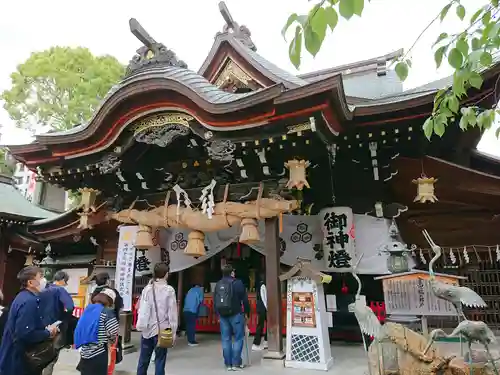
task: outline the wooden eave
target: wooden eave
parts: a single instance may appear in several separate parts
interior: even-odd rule
[[[209,130],[224,131],[234,131],[251,127],[259,134],[259,126],[267,126],[279,119],[292,118],[296,116],[301,103],[307,103],[308,108],[302,109],[300,115],[322,112],[333,135],[355,126],[367,126],[397,122],[419,117],[423,118],[431,113],[435,90],[423,93],[413,93],[369,101],[366,105],[348,106],[340,74],[288,90],[281,84],[276,85],[245,94],[231,94],[220,91],[212,85],[210,93],[222,93],[216,95],[230,95],[227,101],[213,103],[208,96],[199,94],[200,87],[195,89],[184,82],[166,77],[162,70],[141,73],[126,80],[107,97],[87,125],[66,134],[38,135],[35,143],[19,146],[8,146],[14,157],[30,166],[52,163],[64,158],[92,154],[110,147],[127,124],[144,115],[169,109],[188,113]],[[484,73],[485,80],[482,91],[472,91],[463,104],[481,101],[483,106],[493,103],[496,99],[492,94],[500,69],[500,63],[496,65]],[[160,91],[169,92],[169,101],[158,100]],[[186,71],[188,75],[198,76],[192,72]],[[202,87],[210,87],[209,83],[203,83]]]
[[[390,182],[390,186],[394,200],[409,207],[408,212],[402,213],[398,221],[404,240],[408,243],[414,243],[426,249],[428,245],[421,233],[422,228],[432,230],[432,235],[436,242],[443,246],[461,246],[473,244],[487,245],[500,243],[500,232],[498,228],[500,221],[496,218],[500,211],[500,177],[490,175],[467,168],[433,157],[426,157],[422,159],[398,158],[395,163],[398,173]],[[435,193],[439,201],[434,204],[430,203],[422,204],[413,202],[417,189],[412,180],[418,178],[422,173],[422,168],[426,176],[439,179],[435,185]]]
[[[80,221],[80,217],[77,212],[77,208],[66,212],[52,219],[39,220],[32,223],[28,226],[28,232],[39,240],[42,241],[47,241],[60,239],[77,234],[83,231],[85,229],[79,228]],[[97,212],[89,214],[89,225],[94,226],[98,225],[103,222],[107,221],[107,208],[105,204],[101,204],[98,208]]]

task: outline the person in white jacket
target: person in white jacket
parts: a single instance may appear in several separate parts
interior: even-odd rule
[[[257,289],[257,301],[256,308],[258,316],[258,321],[255,334],[253,343],[252,350],[256,351],[260,351],[268,347],[267,342],[267,329],[265,334],[264,331],[267,319],[267,290],[265,282],[265,274],[262,273],[259,278],[260,278],[259,285]],[[264,340],[262,343],[262,337],[264,335]]]

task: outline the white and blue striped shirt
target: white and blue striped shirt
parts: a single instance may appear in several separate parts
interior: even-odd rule
[[[80,353],[82,359],[90,359],[100,354],[107,352],[108,344],[112,344],[116,341],[119,331],[119,325],[117,320],[115,317],[111,317],[104,310],[100,315],[99,321],[98,334],[98,342],[89,344],[82,345]]]

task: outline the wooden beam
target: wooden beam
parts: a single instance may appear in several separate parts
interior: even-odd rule
[[[279,280],[280,272],[280,254],[279,231],[279,219],[276,217],[265,220],[265,237],[266,271],[267,303],[267,318],[268,350],[267,354],[265,354],[265,358],[282,360],[284,358],[282,329],[283,327],[282,304],[281,281]]]
[[[250,183],[229,184],[229,188],[227,200],[235,202],[242,201],[251,201],[257,199],[260,182],[248,182]],[[286,199],[293,199],[293,197],[288,189],[284,189],[284,185],[275,180],[262,181],[263,187],[262,197],[270,197],[274,194],[279,195]],[[144,196],[151,205],[164,204],[164,200],[166,196],[166,192],[156,193]],[[214,190],[214,202],[223,202],[226,184],[218,184]],[[201,195],[202,189],[205,187],[198,187],[200,188],[185,189],[191,199],[195,199]],[[170,198],[170,204],[175,204],[176,200],[175,193],[171,193]],[[140,197],[136,207],[137,208],[141,208]],[[124,207],[128,207],[131,202],[125,202]]]

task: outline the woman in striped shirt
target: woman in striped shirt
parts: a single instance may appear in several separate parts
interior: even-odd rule
[[[93,298],[93,304],[88,305],[78,323],[75,333],[75,345],[80,351],[80,362],[77,367],[82,375],[107,375],[108,369],[108,347],[117,340],[119,329],[119,325],[112,307],[116,298],[116,294],[112,289],[106,288]]]

